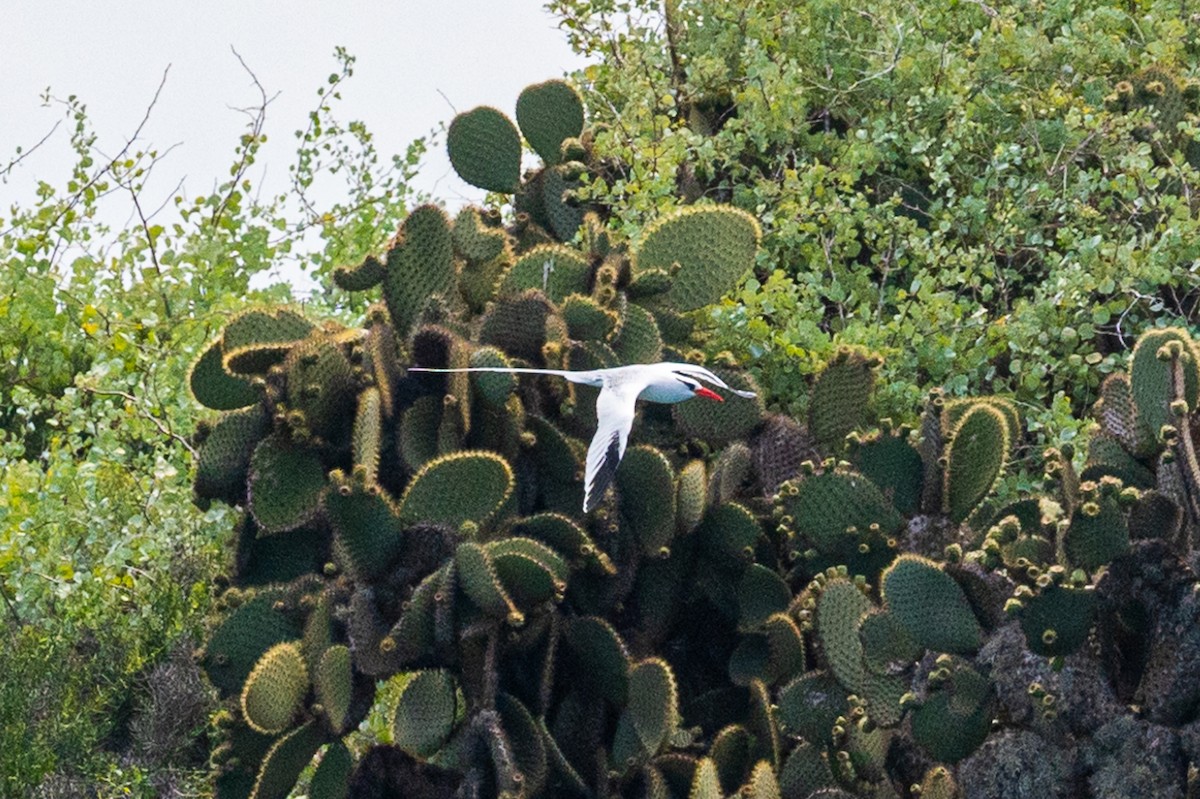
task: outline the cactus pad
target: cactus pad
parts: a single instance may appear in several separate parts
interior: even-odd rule
[[[562,596],[566,589],[569,573],[567,564],[558,553],[538,541],[521,537],[511,537],[484,545],[497,576],[509,595],[520,604],[528,607]]]
[[[325,512],[335,535],[335,551],[341,566],[358,579],[373,580],[386,572],[399,554],[403,545],[402,534],[404,526],[387,496],[377,489],[371,490],[358,484],[343,484],[328,489],[324,499]]]
[[[692,460],[679,471],[676,503],[678,527],[680,533],[688,533],[695,529],[702,519],[708,504],[707,479],[707,471],[702,460]]]
[[[1105,433],[1119,441],[1124,449],[1137,456],[1144,456],[1153,452],[1156,447],[1155,434],[1140,418],[1129,376],[1123,373],[1113,373],[1104,380],[1100,388],[1100,399],[1094,407],[1093,411]]]
[[[353,368],[342,348],[330,337],[318,334],[299,343],[291,349],[283,363],[287,376],[287,402],[290,408],[302,414],[304,432],[333,439],[349,428],[353,415],[355,380]]]
[[[424,465],[408,486],[400,502],[398,512],[402,519],[443,523],[455,528],[468,520],[484,528],[507,501],[514,487],[514,476],[506,461],[493,453],[480,451],[457,452],[438,458]]]
[[[246,679],[264,653],[276,644],[299,639],[303,630],[292,618],[276,610],[274,604],[282,599],[282,591],[263,590],[239,606],[213,631],[204,647],[201,664],[210,680],[223,695],[240,695]]]
[[[540,793],[548,774],[549,757],[544,736],[535,718],[520,700],[506,693],[500,693],[497,698],[497,706],[503,727],[512,749],[514,764],[523,777],[522,786],[533,795]]]
[[[321,656],[313,675],[313,679],[317,701],[322,705],[328,725],[335,735],[343,732],[349,711],[352,687],[352,668],[350,650],[341,644],[328,647]]]
[[[521,130],[529,144],[548,166],[559,162],[563,140],[577,138],[583,130],[584,120],[583,104],[579,95],[571,86],[560,80],[552,80],[527,86],[518,97],[516,108],[516,118]]]
[[[459,584],[465,594],[484,612],[496,618],[506,619],[518,626],[524,623],[524,614],[519,610],[506,590],[496,570],[494,562],[485,548],[473,542],[463,542],[458,547],[455,554],[455,564],[457,571]]]
[[[934,759],[944,763],[956,763],[969,755],[983,742],[991,728],[993,701],[991,697],[992,687],[989,681],[969,666],[957,663],[950,667],[945,667],[950,673],[946,682],[931,693],[931,697],[911,714],[913,738],[925,748]]]
[[[1087,458],[1085,468],[1080,476],[1082,480],[1097,480],[1106,474],[1119,478],[1125,485],[1141,488],[1148,488],[1154,484],[1155,476],[1127,450],[1122,442],[1107,432],[1099,432],[1091,437],[1088,443]]]
[[[624,705],[628,696],[631,665],[630,657],[622,638],[607,621],[596,617],[580,617],[571,620],[567,628],[565,639],[569,650],[573,657],[575,678],[615,705]]]
[[[747,563],[753,558],[754,550],[761,532],[761,527],[753,515],[742,505],[731,502],[712,507],[701,522],[695,533],[703,549],[716,563],[728,568],[732,565],[736,567]]]
[[[425,577],[414,590],[407,605],[403,610],[399,619],[387,634],[396,644],[395,653],[397,660],[403,663],[410,662],[426,654],[433,648],[435,637],[435,623],[436,597],[442,591],[452,570],[448,562],[445,567]]]
[[[351,772],[354,765],[353,756],[343,741],[337,740],[328,745],[314,773],[309,786],[309,799],[347,799]]]
[[[568,163],[546,168],[542,176],[541,187],[541,198],[542,210],[552,232],[560,241],[572,241],[583,222],[584,210],[574,202],[570,193],[580,185],[580,179],[585,169],[582,164]]]
[[[670,463],[662,453],[647,444],[629,448],[623,459],[616,478],[620,501],[621,512],[632,528],[646,556],[656,556],[670,544],[676,530],[675,475]]]
[[[309,523],[319,511],[321,498],[325,485],[325,471],[318,453],[310,449],[293,445],[276,434],[263,440],[255,450],[251,462],[249,482],[249,508],[264,534],[272,534],[295,529]]]
[[[477,394],[489,404],[495,406],[504,406],[518,384],[513,374],[494,372],[479,372],[471,374],[472,386]],[[500,350],[494,347],[482,347],[471,354],[469,363],[470,367],[493,367],[506,368],[512,365]]]
[[[991,395],[956,398],[945,400],[942,415],[942,429],[951,432],[960,424],[964,416],[971,410],[981,404],[991,406],[1001,413],[1005,420],[1008,446],[1010,451],[1018,445],[1022,428],[1018,411],[1014,403],[1007,398]]]
[[[495,345],[508,354],[526,359],[532,363],[541,363],[543,358],[542,349],[547,340],[548,323],[556,319],[561,324],[554,306],[540,290],[531,289],[518,295],[498,301],[482,320],[479,335],[479,343]]]
[[[742,491],[745,484],[750,480],[753,464],[753,452],[743,442],[734,442],[722,450],[709,472],[708,489],[709,501],[713,504],[720,504],[731,500]]]
[[[786,610],[792,598],[791,591],[787,584],[773,569],[757,564],[751,564],[742,575],[737,591],[739,608],[739,629],[748,630],[757,628],[773,615]]]
[[[781,492],[784,511],[794,519],[795,530],[804,544],[842,564],[855,555],[861,537],[869,536],[874,539],[890,536],[902,527],[904,520],[874,484],[862,475],[851,472],[826,472],[806,479]]]
[[[816,621],[817,639],[825,659],[832,673],[847,690],[853,692],[861,691],[865,675],[865,668],[863,660],[863,645],[859,635],[859,622],[872,608],[872,603],[859,587],[846,578],[833,578],[821,589],[816,608]]]
[[[428,395],[419,398],[403,413],[397,438],[400,455],[406,467],[414,472],[439,454],[438,428],[444,410],[442,398],[436,396]]]
[[[405,685],[398,699],[394,712],[392,731],[394,742],[407,753],[415,758],[426,759],[437,753],[447,741],[453,728],[457,706],[455,681],[449,672],[440,669],[417,671]]]
[[[883,611],[873,611],[863,618],[859,631],[860,638],[863,645],[864,659],[868,668],[876,674],[893,674],[897,666],[906,665],[921,656],[921,649],[905,627],[899,622],[894,614]]]
[[[773,495],[783,483],[800,475],[804,461],[817,459],[813,441],[801,425],[790,417],[780,414],[769,414],[755,436],[751,445],[754,467],[760,488],[767,495]]]
[[[730,207],[690,206],[655,221],[646,228],[636,253],[636,273],[654,269],[670,270],[674,264],[680,264],[672,286],[665,296],[670,305],[682,311],[696,310],[715,302],[733,289],[741,278],[753,268],[761,235],[757,221],[746,212]]]
[[[522,520],[512,527],[513,534],[532,538],[541,541],[566,557],[576,559],[586,564],[598,573],[605,574],[615,573],[615,568],[609,558],[577,523],[569,517],[558,513],[542,513]]]
[[[825,753],[818,747],[807,741],[802,741],[792,750],[779,774],[780,789],[783,799],[807,799],[820,789],[835,786],[834,778]]]
[[[260,398],[260,393],[247,380],[229,373],[223,366],[223,341],[219,338],[206,348],[191,368],[188,376],[189,386],[196,401],[209,408],[217,410],[235,410],[256,403]]]
[[[679,724],[678,691],[673,673],[666,662],[657,658],[649,658],[636,664],[629,672],[629,679],[627,711],[637,734],[645,750],[652,754],[658,751]]]
[[[898,557],[884,573],[882,580],[882,596],[888,610],[905,629],[919,646],[939,652],[969,652],[977,649],[981,641],[982,631],[967,599],[959,585],[934,562],[919,556],[906,554]]]
[[[300,775],[324,742],[323,732],[315,721],[309,721],[275,742],[265,756],[250,799],[286,799]]]
[[[1023,599],[1018,615],[1030,650],[1040,655],[1051,657],[1070,654],[1078,650],[1086,640],[1095,615],[1096,601],[1094,593],[1089,590],[1052,583],[1033,596]]]
[[[309,686],[308,672],[298,647],[292,643],[280,643],[265,652],[247,678],[241,696],[241,705],[243,716],[252,729],[265,734],[276,734],[286,729],[298,713]]]
[[[813,388],[809,406],[809,430],[824,451],[834,455],[844,449],[846,435],[866,424],[867,404],[873,390],[879,358],[850,348],[840,348],[817,378]]]
[[[469,261],[477,263],[489,261],[501,255],[509,241],[504,230],[487,225],[484,221],[479,209],[472,206],[466,206],[456,215],[451,233],[454,251]]]
[[[915,514],[919,507],[923,490],[924,470],[922,458],[916,449],[901,437],[894,435],[883,435],[863,442],[853,450],[851,459],[855,466],[859,470],[889,497],[897,511],[905,516]]]
[[[663,350],[663,343],[661,335],[653,315],[639,305],[625,301],[622,307],[619,332],[611,345],[623,364],[654,363],[662,360]]]
[[[577,250],[556,244],[548,244],[535,247],[522,254],[505,275],[500,286],[501,293],[516,294],[531,289],[537,289],[555,302],[561,302],[570,294],[587,294],[590,268],[586,260]]]
[[[382,402],[380,390],[375,387],[369,387],[359,394],[352,438],[353,464],[360,470],[368,482],[374,483],[377,479],[382,438]]]
[[[799,628],[787,613],[776,613],[767,618],[763,624],[769,651],[768,668],[762,679],[765,684],[772,685],[783,680],[788,680],[804,671],[807,661],[803,637]]]
[[[741,784],[750,767],[749,759],[753,740],[749,731],[741,724],[731,724],[721,729],[714,737],[712,744],[709,748],[709,756],[716,765],[721,784],[728,789],[734,789]]]
[[[528,430],[534,434],[536,441],[532,454],[532,458],[538,469],[538,484],[544,495],[552,487],[572,487],[571,494],[578,493],[578,502],[573,501],[569,508],[562,509],[571,512],[582,504],[582,457],[571,444],[571,440],[551,423],[540,417],[532,416],[528,418]]]
[[[1185,379],[1182,396],[1190,408],[1197,408],[1197,398],[1200,387],[1200,361],[1197,357],[1196,344],[1184,328],[1149,329],[1140,336],[1134,348],[1130,370],[1133,397],[1137,407],[1138,417],[1152,435],[1157,435],[1162,426],[1174,422],[1169,406],[1176,398],[1170,358],[1163,360],[1159,353],[1169,344],[1176,341]]]
[[[846,690],[834,677],[823,671],[813,671],[796,678],[783,687],[779,695],[777,712],[780,722],[789,734],[799,735],[806,740],[822,746],[828,742],[836,719],[847,714],[849,708],[846,698]]]
[[[687,799],[722,799],[725,795],[721,785],[717,766],[713,759],[706,757],[701,759],[696,768]]]
[[[264,373],[273,365],[281,361],[294,343],[309,336],[314,326],[298,313],[281,308],[277,309],[252,309],[236,315],[225,328],[222,335],[223,366],[228,373],[247,375]]]
[[[332,275],[334,283],[340,288],[347,291],[366,291],[379,284],[386,275],[386,265],[374,255],[368,255],[358,266],[343,265],[336,267]]]
[[[571,338],[578,340],[591,340],[604,341],[614,329],[617,322],[617,314],[600,306],[591,298],[582,294],[571,294],[561,303],[561,312]]]
[[[945,471],[944,495],[946,510],[953,522],[963,522],[991,490],[1008,457],[1008,426],[1001,412],[986,404],[978,404],[962,416],[961,422],[954,428],[946,451],[947,465]]]
[[[455,273],[450,225],[445,213],[438,206],[424,205],[413,210],[402,224],[387,253],[387,272],[383,280],[383,293],[393,325],[401,335],[407,334],[430,298],[437,294],[446,294],[453,285]]]
[[[753,768],[748,782],[742,791],[742,795],[748,799],[781,799],[780,785],[771,764],[766,761],[759,761]]]
[[[1113,496],[1102,496],[1093,501],[1083,503],[1075,509],[1063,540],[1065,551],[1071,564],[1088,572],[1095,571],[1129,549],[1130,539],[1124,511]]]
[[[1128,521],[1129,537],[1133,539],[1161,538],[1168,541],[1172,541],[1179,530],[1182,519],[1181,508],[1168,498],[1154,489],[1142,493],[1137,503],[1131,508]]]
[[[456,116],[447,131],[447,144],[450,161],[457,174],[468,184],[490,191],[510,194],[516,191],[520,177],[521,149],[520,135],[510,119],[501,112],[491,107],[482,106]]]
[[[251,459],[258,443],[270,430],[270,420],[265,409],[259,404],[225,415],[215,424],[200,448],[194,479],[195,492],[200,497],[225,500],[233,504],[240,504],[246,488]]]

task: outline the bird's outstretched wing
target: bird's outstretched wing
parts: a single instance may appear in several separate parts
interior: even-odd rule
[[[510,367],[482,367],[442,368],[414,367],[408,367],[408,372],[445,373],[470,372],[486,372],[536,374],[558,376],[575,383],[594,386],[600,386],[603,381],[603,377],[598,370],[583,370],[575,371],[538,368]]]
[[[618,466],[624,454],[635,415],[635,404],[642,385],[625,383],[605,386],[597,397],[596,411],[599,425],[586,454],[584,513],[592,511],[613,481]]]

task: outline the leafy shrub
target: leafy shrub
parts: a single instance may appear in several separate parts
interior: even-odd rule
[[[1192,72],[1200,45],[1184,4],[1156,0],[1133,12],[1088,0],[1038,5],[977,3],[921,9],[887,0],[859,13],[838,2],[766,2],[744,10],[716,2],[623,3],[561,0],[552,4],[576,50],[598,60],[577,76],[593,119],[607,125],[595,148],[629,167],[591,180],[578,193],[611,209],[615,223],[630,236],[666,209],[701,198],[733,203],[760,218],[765,234],[757,275],[713,313],[714,349],[729,349],[746,362],[778,406],[804,413],[803,383],[839,344],[863,345],[885,356],[880,414],[909,419],[926,387],[937,384],[953,395],[992,391],[1014,393],[1043,440],[1072,437],[1100,382],[1147,324],[1191,318],[1197,298],[1197,95]]]
[[[117,155],[100,153],[84,106],[73,98],[65,105],[76,163],[65,186],[43,183],[32,203],[10,209],[0,225],[0,585],[6,629],[0,635],[0,793],[21,797],[77,784],[166,796],[165,780],[192,790],[200,772],[192,749],[172,740],[205,732],[203,728],[166,732],[162,713],[151,709],[162,688],[159,679],[181,641],[195,640],[211,601],[210,579],[220,569],[231,516],[224,508],[201,514],[192,506],[190,433],[198,417],[187,388],[188,369],[212,331],[246,302],[288,298],[287,287],[251,288],[287,259],[321,274],[333,268],[325,258],[360,257],[404,207],[405,186],[424,144],[382,165],[365,129],[339,124],[332,111],[342,82],[352,74],[353,59],[342,53],[333,83],[325,85],[300,144],[288,196],[257,199],[247,173],[266,138],[261,114],[254,119],[234,152],[229,176],[200,198],[173,197],[175,211],[159,209],[143,185],[165,154],[132,143]],[[307,193],[331,164],[346,178],[345,198],[330,208],[312,205]],[[196,726],[196,698],[183,688],[176,721]],[[113,229],[103,221],[115,212],[137,220],[128,228]]]

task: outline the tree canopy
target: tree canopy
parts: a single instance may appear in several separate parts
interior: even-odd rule
[[[580,193],[611,205],[616,223],[633,233],[662,210],[684,202],[724,201],[757,215],[765,232],[758,272],[714,317],[719,343],[749,361],[778,402],[803,407],[803,381],[840,343],[864,344],[886,355],[891,383],[883,415],[909,416],[924,386],[940,384],[952,392],[1012,390],[1037,424],[1066,425],[1067,411],[1079,415],[1144,326],[1190,318],[1196,302],[1200,243],[1196,210],[1200,173],[1195,65],[1200,53],[1200,35],[1186,3],[1157,1],[1127,6],[1083,0],[1035,4],[964,2],[925,6],[889,0],[857,8],[841,2],[562,2],[553,3],[575,48],[596,60],[579,77],[592,119],[610,125],[596,146],[629,166],[613,180],[595,180]]]

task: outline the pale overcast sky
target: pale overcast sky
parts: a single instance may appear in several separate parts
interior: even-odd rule
[[[584,65],[567,45],[552,16],[535,0],[375,0],[341,3],[318,0],[271,3],[219,0],[188,4],[158,0],[12,0],[4,8],[4,43],[0,50],[0,164],[8,162],[17,147],[36,144],[62,115],[60,108],[43,108],[40,96],[48,86],[56,96],[75,94],[85,101],[104,148],[115,152],[135,128],[169,64],[171,72],[142,139],[161,148],[181,143],[156,170],[156,185],[165,197],[182,176],[187,194],[204,193],[225,176],[246,117],[232,108],[253,105],[258,93],[230,49],[235,48],[270,94],[280,93],[268,110],[267,131],[271,141],[257,164],[270,192],[283,191],[295,146],[294,131],[305,126],[318,87],[336,67],[333,50],[339,44],[357,57],[354,77],[345,85],[338,120],[360,119],[374,132],[380,154],[403,153],[408,143],[454,116],[477,105],[493,105],[512,115],[516,97],[524,85],[563,75]],[[62,185],[71,165],[65,124],[50,142],[24,162],[7,184],[0,184],[0,217],[13,201],[28,200],[38,178]],[[455,205],[482,199],[483,192],[461,183],[452,172],[441,146],[428,157],[415,186]]]

